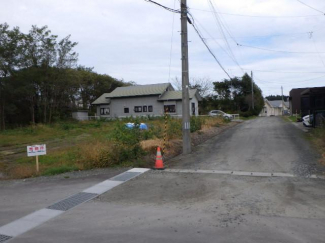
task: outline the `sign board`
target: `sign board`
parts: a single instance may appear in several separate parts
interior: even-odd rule
[[[46,145],[44,144],[42,145],[37,145],[27,146],[27,156],[29,157],[33,156],[46,155]]]

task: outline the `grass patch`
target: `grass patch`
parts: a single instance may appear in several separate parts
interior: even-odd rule
[[[117,121],[101,122],[103,121],[84,121],[80,122],[74,121],[69,122],[59,123],[47,125],[40,124],[33,126],[18,128],[10,130],[7,130],[0,132],[0,146],[4,147],[7,146],[12,146],[26,144],[34,144],[44,142],[55,139],[73,139],[83,134],[88,133],[93,133],[98,136],[110,132],[112,128],[111,128],[110,124]]]
[[[284,116],[282,117],[288,121],[293,122],[297,122],[297,118],[300,118],[300,116],[295,117],[297,116]]]
[[[51,168],[47,169],[43,174],[42,172],[42,175],[47,176],[55,175],[68,172],[79,170],[80,169],[76,166],[72,165],[71,166],[63,165],[63,166]]]
[[[60,123],[49,125],[41,125],[4,131],[0,133],[0,147],[10,146],[23,152],[20,157],[14,159],[5,165],[1,165],[0,170],[3,171],[12,178],[24,178],[42,175],[54,175],[71,171],[108,167],[147,167],[151,165],[148,158],[156,153],[157,146],[163,146],[163,140],[166,136],[166,145],[169,146],[168,141],[181,141],[182,133],[182,121],[179,119],[168,117],[167,122],[167,128],[165,132],[165,118],[160,118],[147,117],[139,119],[131,118],[105,122],[101,121],[73,122]],[[226,121],[219,117],[191,117],[191,132],[197,132],[204,131],[212,127],[217,127],[225,125]],[[26,144],[35,144],[43,142],[47,144],[47,155],[39,157],[40,172],[36,174],[35,167],[35,157],[26,157],[25,148]],[[128,122],[140,123],[143,122],[149,126],[149,130],[129,129],[124,126]],[[170,147],[167,149],[171,151],[174,149]]]
[[[323,165],[325,166],[325,127],[321,128],[317,128],[311,129],[310,133],[308,133],[308,137],[310,141],[314,144],[321,154],[321,158],[319,162]]]

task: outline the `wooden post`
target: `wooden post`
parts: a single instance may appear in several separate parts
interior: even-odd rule
[[[39,171],[39,163],[38,156],[36,156],[36,168],[37,174]]]
[[[165,110],[165,119],[164,134],[164,139],[162,153],[164,155],[166,151],[166,147],[167,131],[167,118],[168,120],[167,111],[167,107]]]

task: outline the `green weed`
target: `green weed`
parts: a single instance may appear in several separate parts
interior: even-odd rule
[[[79,170],[80,169],[76,166],[72,165],[69,166],[67,165],[63,165],[59,167],[55,167],[47,169],[42,175],[48,176],[53,175],[60,174],[73,171]]]

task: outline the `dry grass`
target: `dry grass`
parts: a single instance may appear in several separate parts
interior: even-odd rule
[[[320,164],[324,165],[325,167],[325,153],[323,153],[321,159],[319,160]]]
[[[225,123],[223,119],[224,118],[216,117],[209,117],[205,118],[205,121],[203,125],[201,130],[204,131],[211,129],[211,127],[217,127],[221,126]]]
[[[151,139],[149,140],[145,140],[140,142],[141,147],[145,150],[148,151],[152,149],[152,148],[156,148],[155,149],[159,146],[159,147],[163,147],[163,140],[161,139]]]
[[[108,142],[109,141],[98,141],[94,141],[85,143],[78,145],[78,151],[80,155],[78,161],[82,168],[87,169],[85,168],[102,167],[106,167],[112,164],[110,161],[109,155],[113,153],[113,144]]]
[[[33,166],[27,164],[25,165],[17,165],[9,169],[9,173],[11,178],[18,178],[20,179],[32,177],[37,175],[36,169],[35,165]]]
[[[310,137],[312,142],[317,148],[321,154],[321,156],[320,161],[319,159],[320,164],[325,165],[325,128],[316,128],[315,130],[314,128],[310,134]]]

